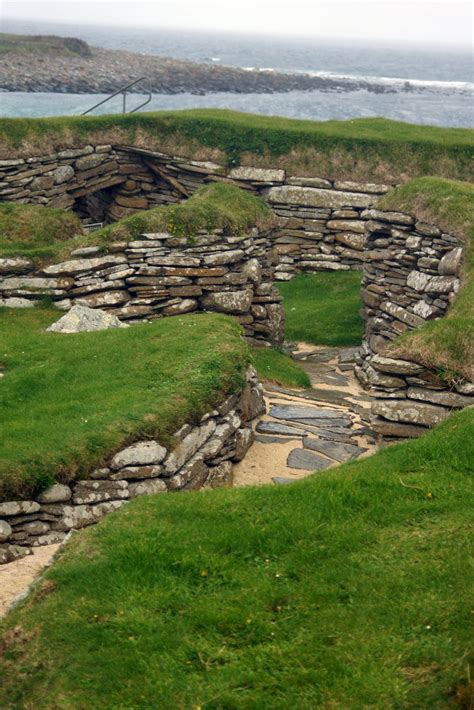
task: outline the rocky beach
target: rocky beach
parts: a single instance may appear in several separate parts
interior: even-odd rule
[[[50,36],[29,36],[0,34],[0,91],[13,92],[45,92],[91,94],[111,93],[143,76],[148,78],[153,92],[164,94],[192,93],[197,94],[226,92],[259,94],[298,91],[348,92],[362,89],[374,93],[395,93],[395,88],[364,80],[315,76],[307,73],[284,73],[271,70],[248,70],[236,67],[194,62],[166,57],[93,47],[80,40]],[[137,86],[135,91],[143,94],[144,86]],[[403,90],[410,90],[411,86],[408,81]]]

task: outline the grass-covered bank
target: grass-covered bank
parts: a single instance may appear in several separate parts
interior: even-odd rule
[[[197,109],[191,110],[118,115],[29,119],[0,119],[0,156],[43,154],[67,147],[90,143],[126,143],[195,158],[213,158],[231,165],[242,163],[285,168],[294,174],[314,175],[335,178],[398,182],[407,178],[423,175],[436,175],[459,179],[473,179],[472,160],[474,149],[474,131],[467,129],[423,126],[377,118],[322,122],[252,115],[226,110]]]
[[[1,706],[6,709],[103,707],[108,708],[334,708],[360,710],[367,708],[471,708],[468,681],[472,628],[472,479],[473,441],[468,435],[474,413],[464,410],[418,440],[390,447],[370,458],[318,474],[292,486],[253,488],[150,497],[136,500],[101,523],[72,537],[60,562],[51,569],[32,597],[4,621],[0,644]]]
[[[13,256],[23,256],[43,260],[53,257],[67,244],[75,237],[83,233],[81,221],[75,213],[61,209],[35,205],[5,202],[0,204],[0,256],[4,257]]]
[[[266,203],[254,194],[225,183],[215,183],[201,188],[184,202],[142,211],[86,235],[82,234],[83,230],[80,220],[73,212],[40,206],[9,203],[0,204],[0,256],[26,256],[41,264],[67,258],[72,250],[82,246],[97,245],[105,251],[112,241],[131,241],[141,234],[165,231],[177,236],[184,236],[191,240],[197,239],[199,230],[210,231],[221,228],[225,235],[241,234],[253,227],[268,229],[275,224],[275,216]]]
[[[285,339],[292,341],[303,341],[317,345],[340,346],[359,345],[362,339],[363,323],[359,312],[362,306],[360,292],[361,273],[357,271],[348,271],[344,272],[322,272],[314,274],[300,274],[289,281],[276,284],[283,296],[286,322],[285,331]]]
[[[255,226],[263,229],[271,227],[277,222],[271,209],[261,198],[236,186],[224,183],[213,183],[197,190],[189,199],[177,204],[167,205],[144,211],[122,219],[93,233],[90,237],[100,244],[106,244],[112,241],[129,240],[147,232],[151,233],[165,230],[177,236],[185,236],[192,239],[201,230],[223,229],[225,234],[239,234]]]
[[[26,498],[56,480],[65,481],[84,475],[123,445],[142,436],[158,437],[164,443],[186,421],[192,421],[210,409],[240,383],[249,355],[240,327],[233,319],[215,314],[187,315],[121,329],[66,335],[45,332],[45,328],[60,316],[56,309],[38,308],[22,311],[0,308],[0,364],[5,375],[0,381],[0,417],[2,432],[0,439],[0,500]]]
[[[429,367],[437,369],[449,380],[459,379],[459,376],[474,380],[474,184],[426,177],[411,181],[395,189],[380,199],[378,205],[379,209],[398,210],[414,214],[420,220],[431,223],[460,238],[464,244],[464,256],[461,289],[445,317],[431,322],[397,339],[391,348],[399,355],[411,358]]]
[[[277,348],[259,347],[252,348],[252,355],[253,363],[261,380],[266,380],[284,386],[304,388],[310,387],[310,381],[309,377],[299,364]]]

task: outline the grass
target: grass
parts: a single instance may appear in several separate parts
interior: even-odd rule
[[[464,244],[464,258],[461,290],[444,318],[433,321],[397,339],[392,350],[400,356],[411,358],[431,368],[437,369],[449,381],[458,380],[464,378],[474,380],[474,185],[457,181],[444,180],[430,177],[426,177],[411,181],[395,189],[379,200],[378,207],[382,209],[399,210],[416,215],[418,219],[438,226],[446,231],[459,237]]]
[[[52,35],[43,36],[23,35],[4,33],[0,33],[0,55],[11,53],[17,53],[40,56],[44,55],[63,56],[71,56],[78,55],[84,57],[91,56],[91,51],[86,42],[75,38],[59,37]]]
[[[307,388],[311,385],[309,377],[300,365],[280,350],[276,348],[254,347],[252,350],[252,359],[260,379],[270,381],[279,385],[292,387]]]
[[[81,222],[75,214],[64,210],[38,206],[9,203],[0,204],[0,256],[25,256],[33,258],[38,264],[66,259],[72,250],[85,245],[99,245],[105,249],[112,241],[128,241],[137,238],[140,234],[167,231],[177,236],[186,236],[192,241],[196,239],[200,230],[210,231],[221,228],[227,235],[240,234],[255,226],[266,230],[275,224],[274,214],[262,199],[240,188],[224,183],[215,183],[201,188],[184,202],[143,211],[120,220],[99,230],[83,236]]]
[[[0,441],[0,500],[27,498],[56,480],[65,482],[85,475],[125,444],[142,437],[156,437],[166,445],[172,434],[185,422],[198,418],[239,385],[249,355],[238,324],[230,318],[215,314],[190,315],[145,323],[128,328],[70,335],[47,333],[44,329],[60,315],[56,309],[39,308],[22,311],[3,308],[0,312],[0,364],[4,369],[4,376],[0,381],[0,420],[3,426]]]
[[[52,208],[36,205],[20,204],[4,202],[0,204],[0,256],[22,256],[37,259],[44,259],[55,256],[58,250],[67,242],[77,235],[82,234],[82,225],[80,219],[73,213],[62,209]]]
[[[373,457],[318,474],[292,486],[249,488],[149,497],[136,500],[97,525],[75,535],[31,596],[3,622],[0,660],[2,708],[138,708],[327,709],[470,708],[474,688],[468,686],[468,667],[472,642],[472,517],[473,474],[472,411],[464,410],[418,440],[386,448]]]
[[[435,175],[458,179],[473,179],[474,132],[469,129],[423,126],[377,118],[323,122],[259,116],[226,110],[196,109],[192,110],[81,117],[58,117],[38,119],[0,119],[0,154],[5,156],[41,154],[86,143],[127,143],[189,157],[217,159],[231,165],[246,164],[286,168],[290,173],[348,179],[366,179],[372,182],[395,182],[422,175]]]
[[[166,230],[177,236],[195,237],[200,230],[211,231],[215,229],[223,229],[226,234],[239,234],[255,226],[266,229],[276,222],[272,211],[262,199],[240,188],[224,183],[215,183],[202,187],[188,199],[181,203],[159,207],[130,216],[93,233],[91,237],[98,243],[107,243],[111,241],[132,239],[144,233],[151,233]]]
[[[276,284],[283,297],[286,322],[285,338],[291,341],[303,341],[317,345],[340,346],[360,345],[363,333],[363,322],[359,312],[361,308],[360,286],[361,274],[356,271],[334,273],[300,274],[289,281]]]

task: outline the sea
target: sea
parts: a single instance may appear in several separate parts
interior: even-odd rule
[[[27,34],[52,34],[78,37],[96,46],[251,69],[261,69],[369,81],[391,89],[394,93],[375,93],[359,90],[346,92],[296,91],[285,93],[260,94],[209,93],[201,95],[185,93],[173,95],[155,94],[145,110],[163,110],[193,108],[224,108],[258,114],[317,120],[346,119],[377,116],[414,123],[456,127],[474,127],[474,69],[472,53],[468,48],[415,46],[408,44],[391,45],[359,40],[339,40],[247,34],[161,29],[111,27],[3,20],[0,31]],[[36,117],[56,115],[78,115],[107,96],[100,94],[1,92],[0,97],[0,117]],[[121,111],[121,97],[95,112],[112,113]],[[145,98],[138,94],[129,97],[129,109],[137,105]],[[403,91],[406,80],[412,85],[412,92]]]

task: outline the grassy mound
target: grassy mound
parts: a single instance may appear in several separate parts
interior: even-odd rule
[[[0,203],[0,256],[28,256],[41,263],[57,261],[67,258],[72,250],[82,246],[99,245],[105,249],[111,241],[126,241],[134,239],[143,233],[166,231],[178,236],[186,236],[192,241],[201,230],[223,229],[226,234],[239,234],[255,226],[262,229],[269,228],[275,224],[275,218],[271,210],[262,199],[240,188],[224,183],[216,183],[201,188],[184,202],[143,211],[120,220],[101,229],[82,236],[82,226],[78,217],[72,212],[40,206]]]
[[[411,181],[395,189],[379,200],[378,207],[382,209],[397,210],[414,214],[420,220],[434,224],[450,233],[459,237],[464,242],[465,250],[461,290],[445,317],[427,324],[397,339],[391,348],[400,356],[411,358],[429,367],[437,369],[449,380],[459,379],[459,375],[468,379],[474,380],[474,185],[457,181],[451,181],[428,177]]]
[[[74,38],[61,37],[52,35],[24,35],[5,33],[0,33],[0,55],[8,53],[17,53],[40,56],[44,55],[61,56],[76,56],[87,57],[91,56],[91,51],[87,43],[82,40]]]
[[[26,498],[55,481],[67,481],[84,475],[122,446],[142,436],[156,437],[165,443],[183,423],[208,411],[239,383],[249,355],[238,324],[232,319],[214,314],[170,318],[123,329],[68,335],[43,332],[45,328],[60,315],[56,309],[31,309],[20,311],[0,308],[0,364],[5,371],[0,383],[0,420],[3,426],[0,441],[0,500]]]
[[[3,621],[0,704],[5,708],[97,707],[106,708],[341,708],[470,708],[466,671],[472,639],[472,599],[473,569],[470,565],[474,448],[468,430],[474,415],[466,409],[417,441],[389,447],[371,458],[316,475],[291,486],[252,488],[149,497],[134,501],[98,525],[73,536],[61,560],[47,574],[30,599]]]
[[[165,230],[178,236],[194,237],[201,230],[223,229],[226,234],[238,234],[255,226],[263,228],[272,226],[275,221],[272,211],[262,199],[240,188],[224,183],[215,183],[201,188],[187,200],[181,203],[159,207],[127,217],[92,234],[90,238],[98,243],[105,243],[116,240],[126,240],[135,238],[141,234],[157,232]]]
[[[286,340],[299,340],[319,345],[337,346],[352,345],[359,345],[362,339],[363,323],[359,312],[362,306],[360,292],[361,273],[356,271],[334,273],[300,274],[289,281],[276,284],[283,296],[286,322],[285,333]]]
[[[258,373],[260,379],[270,381],[280,385],[303,388],[310,387],[310,378],[300,365],[282,352],[276,348],[255,347],[252,351],[252,355],[253,363]]]
[[[50,208],[44,206],[12,203],[0,203],[0,256],[23,256],[35,258],[45,258],[55,255],[58,249],[66,242],[83,231],[80,219],[73,213],[62,209]]]
[[[294,174],[316,175],[337,178],[398,182],[409,177],[431,174],[459,179],[471,179],[474,148],[474,132],[468,129],[421,126],[379,118],[318,122],[252,115],[227,110],[200,109],[120,115],[32,119],[0,119],[0,154],[7,156],[40,154],[86,143],[125,143],[197,158],[215,158],[233,165],[243,163],[285,168]]]

